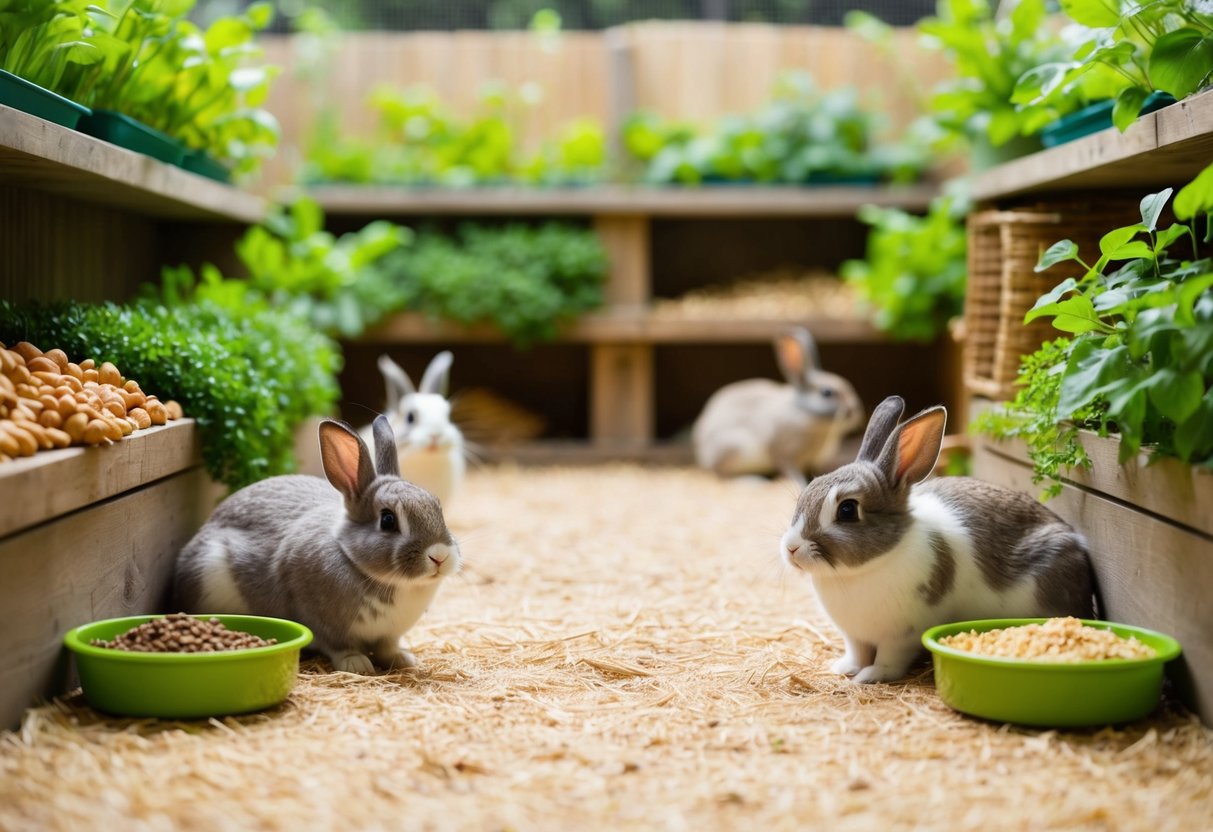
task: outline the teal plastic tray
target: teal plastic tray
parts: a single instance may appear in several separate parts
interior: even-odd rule
[[[181,167],[188,171],[220,182],[227,183],[231,182],[231,174],[230,170],[215,160],[204,151],[188,150],[185,154]]]
[[[0,103],[62,126],[75,129],[81,118],[92,113],[88,108],[30,82],[25,79],[4,70],[0,70]]]
[[[147,155],[170,164],[181,166],[185,153],[184,146],[163,133],[121,113],[105,110],[94,110],[91,115],[81,118],[79,128],[82,132],[124,148]]]
[[[1114,104],[1111,100],[1096,103],[1070,114],[1043,128],[1040,134],[1041,143],[1046,147],[1054,147],[1112,127],[1112,115]],[[1148,97],[1139,113],[1139,117],[1175,103],[1176,99],[1167,93],[1155,92]]]

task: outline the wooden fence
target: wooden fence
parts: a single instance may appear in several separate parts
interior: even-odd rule
[[[863,92],[869,105],[887,114],[890,130],[901,128],[922,110],[918,96],[945,76],[947,67],[937,55],[918,49],[914,30],[897,30],[892,57],[841,28],[712,23],[649,22],[598,32],[566,32],[553,43],[528,32],[349,33],[326,64],[315,59],[296,36],[266,38],[268,60],[285,67],[267,105],[283,124],[283,147],[263,178],[263,188],[290,181],[319,108],[326,100],[336,108],[343,132],[364,136],[373,130],[376,115],[367,103],[371,90],[380,83],[399,88],[428,87],[455,113],[465,114],[474,109],[484,85],[496,81],[515,91],[528,82],[539,86],[542,100],[528,111],[521,131],[527,144],[555,135],[563,125],[578,117],[596,118],[611,130],[632,111],[641,109],[704,123],[720,115],[751,111],[767,100],[777,76],[788,70],[806,70],[824,90],[852,84]]]

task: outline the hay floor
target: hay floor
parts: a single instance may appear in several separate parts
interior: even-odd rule
[[[100,718],[75,697],[30,712],[20,732],[0,735],[0,829],[582,829],[1144,829],[1207,830],[1213,820],[1213,735],[1188,715],[1170,710],[1122,730],[1071,733],[1022,730],[961,718],[937,700],[925,667],[905,684],[857,686],[827,673],[841,643],[803,583],[780,568],[774,548],[795,500],[786,483],[722,483],[696,472],[617,467],[574,470],[488,470],[475,473],[451,513],[470,567],[446,587],[410,639],[423,668],[419,674],[367,678],[331,673],[309,661],[288,703],[270,714],[194,723],[131,722]]]

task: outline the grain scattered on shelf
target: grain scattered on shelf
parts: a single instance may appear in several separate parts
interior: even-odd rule
[[[784,268],[758,274],[749,275],[729,283],[705,286],[691,291],[676,299],[658,299],[654,305],[654,315],[663,318],[703,320],[738,319],[784,319],[822,317],[855,319],[859,317],[857,296],[853,288],[832,274]]]

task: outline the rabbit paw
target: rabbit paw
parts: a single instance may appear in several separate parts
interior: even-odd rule
[[[407,670],[416,668],[418,664],[416,657],[412,652],[404,649],[399,649],[394,654],[388,654],[384,656],[384,663],[386,668],[394,670]]]
[[[880,664],[875,664],[867,667],[858,672],[853,678],[854,682],[862,684],[895,682],[905,676],[908,668],[904,666],[895,666]]]
[[[836,674],[850,677],[854,676],[862,670],[861,666],[857,663],[853,657],[847,654],[834,661],[831,665],[831,671]]]
[[[359,653],[344,653],[346,654],[334,655],[332,659],[333,666],[336,671],[353,673],[361,675],[372,675],[376,672],[371,661],[366,655]]]

